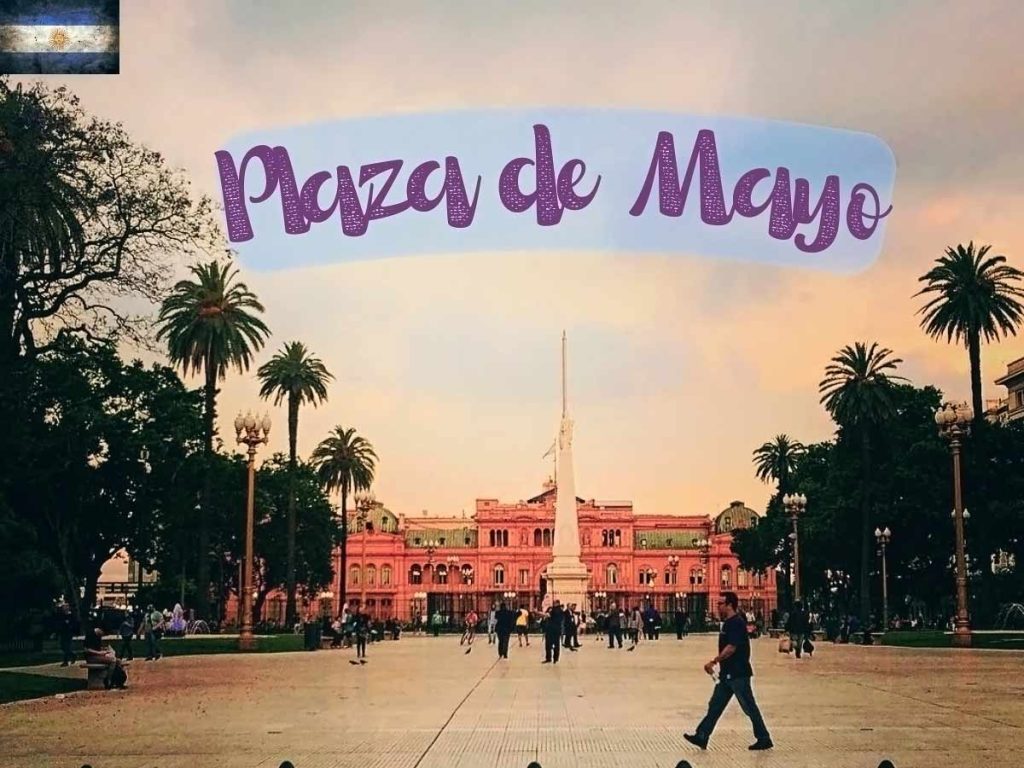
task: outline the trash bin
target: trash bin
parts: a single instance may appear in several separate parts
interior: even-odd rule
[[[304,625],[304,649],[308,651],[318,650],[320,648],[321,636],[321,627],[319,623],[315,622],[306,622]]]

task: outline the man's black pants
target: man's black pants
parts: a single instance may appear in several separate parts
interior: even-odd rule
[[[545,660],[557,663],[560,657],[560,636],[556,634],[545,634]]]
[[[120,653],[118,654],[121,659],[134,660],[132,642],[132,636],[121,637]]]
[[[759,742],[771,741],[769,733],[754,697],[749,676],[727,680],[720,680],[713,690],[706,715],[696,729],[696,734],[705,741],[709,739],[721,715],[734,695],[745,715],[751,720],[755,738]]]
[[[498,641],[498,654],[500,658],[507,658],[510,638],[510,633],[498,633],[497,637]]]
[[[622,648],[623,643],[622,636],[622,632],[621,628],[609,628],[608,634],[609,642],[608,647],[613,649],[616,639],[619,648]]]

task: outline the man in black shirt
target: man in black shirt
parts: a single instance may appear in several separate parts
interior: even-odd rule
[[[750,646],[745,617],[738,612],[738,598],[734,592],[724,592],[718,606],[720,616],[723,622],[719,639],[719,654],[704,666],[706,672],[714,677],[714,665],[720,664],[720,672],[709,703],[707,714],[698,726],[694,734],[684,734],[685,740],[705,750],[717,722],[734,694],[743,711],[752,722],[756,742],[750,746],[749,750],[765,750],[773,748],[773,744],[754,697],[750,681],[753,674],[750,662]]]
[[[544,625],[545,647],[545,663],[558,663],[560,652],[560,641],[562,636],[565,617],[564,611],[559,601],[555,600],[547,615]]]
[[[506,605],[503,601],[496,613],[495,620],[495,631],[497,636],[498,652],[499,658],[508,659],[509,640],[515,626],[515,615]]]

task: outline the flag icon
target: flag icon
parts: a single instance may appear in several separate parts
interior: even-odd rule
[[[119,70],[119,0],[4,0],[0,5],[0,74],[117,74]]]

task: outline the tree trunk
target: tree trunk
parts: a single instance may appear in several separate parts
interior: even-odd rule
[[[870,437],[867,427],[863,425],[861,435],[862,471],[861,512],[860,602],[860,609],[861,619],[864,629],[868,629],[871,613],[870,574],[871,554],[871,524],[870,501],[871,465],[871,450]]]
[[[287,516],[287,554],[286,579],[287,591],[286,614],[286,626],[294,626],[296,619],[296,534],[297,522],[296,499],[296,484],[295,479],[297,460],[297,436],[299,403],[295,393],[290,393],[288,401],[289,457],[289,491]]]
[[[209,621],[210,573],[209,553],[210,545],[209,519],[212,500],[212,474],[213,440],[216,414],[215,409],[217,372],[211,351],[207,352],[205,364],[204,415],[205,419],[204,448],[204,472],[202,494],[200,506],[198,541],[196,611],[198,618]]]
[[[343,483],[341,490],[341,534],[340,557],[339,594],[339,614],[347,599],[347,539],[348,535],[347,514],[347,494],[348,490],[347,483]]]
[[[99,568],[94,571],[86,575],[84,586],[84,595],[81,608],[86,612],[96,605],[96,600],[98,588],[98,581],[100,574]],[[79,619],[83,622],[83,627],[86,626],[86,616],[82,615]]]
[[[973,330],[968,333],[968,343],[972,396],[972,404],[974,412],[974,419],[977,423],[984,419],[984,406],[982,392],[982,386],[980,352],[980,332]]]

